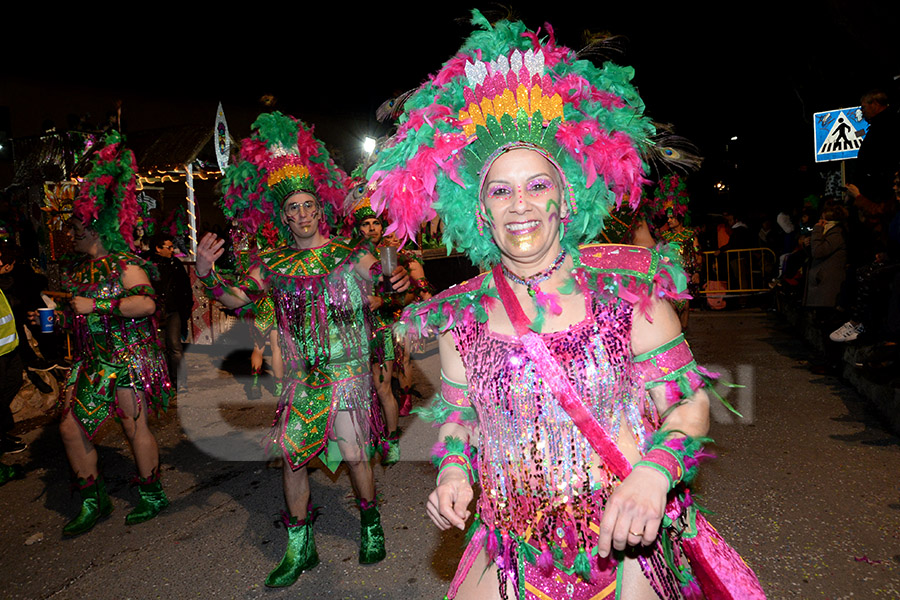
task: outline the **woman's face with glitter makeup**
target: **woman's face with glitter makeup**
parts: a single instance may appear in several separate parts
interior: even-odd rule
[[[482,204],[491,226],[494,240],[504,256],[523,267],[532,266],[542,268],[551,264],[560,251],[560,221],[562,190],[560,176],[555,166],[539,153],[529,149],[520,148],[511,150],[496,159],[487,173],[481,193]]]

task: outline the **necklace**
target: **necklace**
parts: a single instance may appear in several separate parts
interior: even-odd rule
[[[540,292],[539,284],[549,279],[551,275],[561,267],[567,255],[563,249],[550,266],[544,270],[538,273],[525,278],[520,277],[512,272],[501,262],[500,265],[503,273],[506,278],[515,283],[526,286],[529,296],[533,298]]]

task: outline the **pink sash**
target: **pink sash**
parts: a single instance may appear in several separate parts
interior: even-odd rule
[[[557,395],[560,404],[595,450],[619,479],[623,481],[631,473],[632,467],[613,440],[584,405],[579,394],[557,361],[550,353],[540,336],[528,328],[529,321],[498,264],[493,269],[494,282],[503,305],[523,345],[539,371]],[[765,600],[765,595],[755,574],[734,549],[728,545],[702,515],[696,513],[696,532],[684,532],[681,537],[682,546],[703,593],[707,600]],[[681,503],[674,499],[669,502],[668,509]]]

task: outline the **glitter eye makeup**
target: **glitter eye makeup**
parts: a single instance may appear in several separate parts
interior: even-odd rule
[[[491,184],[488,189],[488,197],[492,198],[496,198],[509,197],[512,192],[511,188],[507,185],[501,184]]]
[[[534,195],[545,193],[554,190],[556,186],[551,178],[540,177],[529,182],[526,188],[529,194]]]

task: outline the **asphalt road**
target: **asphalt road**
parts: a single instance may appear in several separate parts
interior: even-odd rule
[[[89,533],[73,539],[61,539],[61,526],[77,512],[77,498],[70,493],[68,468],[53,420],[27,422],[19,431],[30,445],[26,452],[1,458],[25,466],[27,478],[0,486],[0,598],[19,599],[287,598],[426,599],[442,598],[461,552],[462,532],[442,534],[424,516],[424,502],[435,476],[427,458],[435,431],[412,418],[404,418],[403,460],[391,469],[375,468],[388,546],[387,560],[372,566],[357,565],[358,516],[347,475],[318,468],[311,475],[313,501],[323,509],[314,528],[321,564],[287,590],[267,590],[262,581],[283,554],[286,536],[278,521],[283,504],[279,468],[268,462],[258,441],[270,423],[275,400],[265,391],[262,400],[246,400],[245,354],[232,347],[189,351],[189,386],[168,415],[154,421],[161,449],[163,481],[173,505],[153,521],[128,528],[123,519],[135,501],[132,457],[117,424],[102,432],[97,446],[116,511]],[[741,422],[716,409],[712,431],[719,459],[704,467],[696,490],[703,504],[715,512],[710,520],[755,569],[770,598],[900,598],[900,440],[883,429],[857,394],[836,379],[811,374],[807,366],[811,351],[776,318],[750,310],[724,313],[694,313],[688,335],[698,359],[745,388],[723,391],[747,418]],[[415,362],[417,388],[427,397],[439,375],[434,347],[427,347]]]

